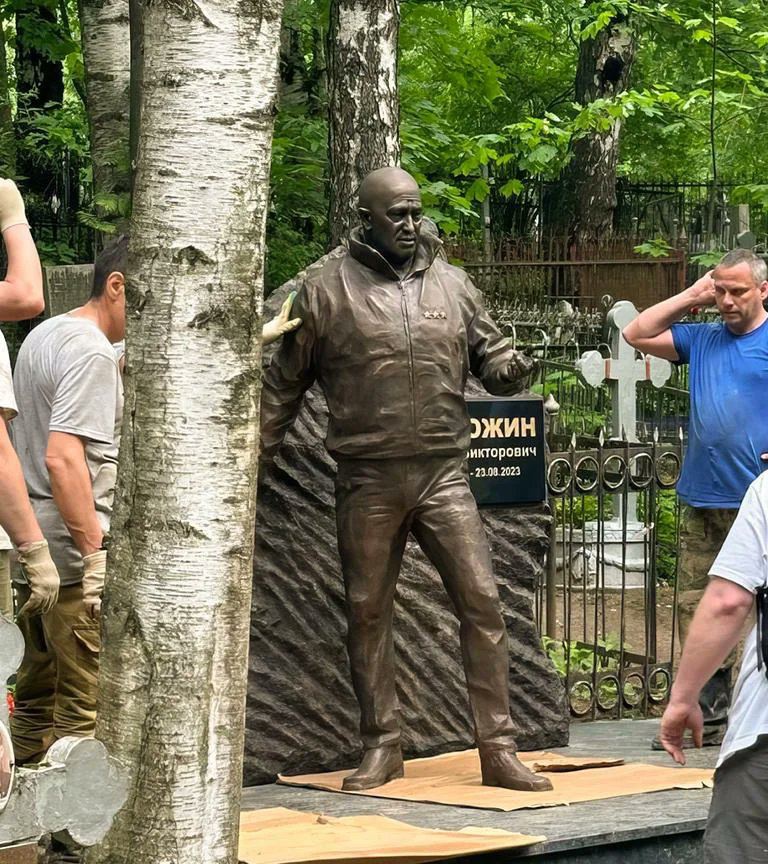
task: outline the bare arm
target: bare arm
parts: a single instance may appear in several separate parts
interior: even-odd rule
[[[52,431],[49,435],[46,453],[46,462],[54,501],[77,548],[84,557],[101,549],[103,537],[95,509],[92,484],[85,456],[85,441],[78,436],[63,432]]]
[[[714,283],[710,271],[691,286],[678,294],[652,306],[640,313],[623,331],[623,336],[631,346],[644,353],[672,361],[679,360],[672,336],[671,326],[679,321],[695,307],[712,306],[715,301]]]
[[[6,276],[0,283],[0,320],[11,321],[27,319],[40,314],[44,308],[44,302],[41,266],[26,218],[23,200],[15,184],[12,180],[0,179],[0,227],[7,252],[8,264]]]
[[[745,622],[752,608],[754,598],[752,592],[729,580],[714,576],[708,585],[692,621],[668,704],[661,722],[660,740],[667,751],[679,764],[686,764],[681,742],[686,729],[691,728],[695,745],[701,746],[703,722],[698,700],[700,691],[738,641]]]
[[[0,417],[0,524],[8,533],[14,544],[22,549],[33,543],[41,541],[43,537],[29,500],[19,460],[8,435],[7,422]]]

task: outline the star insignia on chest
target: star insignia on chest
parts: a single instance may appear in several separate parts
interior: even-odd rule
[[[427,319],[446,319],[446,312],[441,309],[425,309],[423,313],[423,317]]]

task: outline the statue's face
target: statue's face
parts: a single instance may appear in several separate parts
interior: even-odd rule
[[[381,253],[383,257],[396,266],[402,265],[412,257],[416,248],[421,229],[422,211],[421,197],[418,189],[409,184],[397,184],[387,195],[383,195],[370,206],[364,219],[364,225],[368,242]]]

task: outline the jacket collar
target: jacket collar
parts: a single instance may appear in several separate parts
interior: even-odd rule
[[[439,238],[426,231],[422,231],[408,271],[405,276],[401,276],[383,256],[363,239],[362,228],[358,227],[351,231],[347,242],[350,254],[356,261],[373,270],[397,281],[407,278],[414,274],[429,269],[442,247],[442,243]]]

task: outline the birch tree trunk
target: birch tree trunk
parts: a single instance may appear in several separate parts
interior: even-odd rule
[[[607,130],[591,132],[573,142],[572,157],[565,175],[565,202],[556,211],[560,216],[562,227],[576,246],[598,245],[611,235],[616,204],[616,178],[622,122],[620,118],[615,118]],[[576,99],[583,106],[600,99],[612,99],[627,88],[636,47],[635,33],[626,17],[618,16],[594,37],[581,43],[576,78]]]
[[[86,105],[89,122],[94,189],[97,196],[113,195],[127,197],[130,191],[129,147],[130,85],[130,33],[128,0],[78,0],[87,97]],[[114,208],[105,208],[102,203],[100,210],[108,212]]]
[[[364,176],[372,170],[400,163],[399,104],[397,82],[397,59],[399,24],[399,0],[331,0],[328,59],[330,192],[329,223],[331,248],[335,247],[357,221],[355,209],[357,187]]]
[[[144,4],[144,65],[141,138],[135,182],[129,274],[126,391],[122,447],[106,589],[97,735],[131,771],[130,799],[104,842],[86,856],[90,864],[234,864],[240,799],[256,490],[263,250],[281,11],[281,0],[234,4],[221,0],[202,3],[155,0]]]

